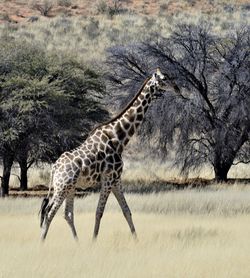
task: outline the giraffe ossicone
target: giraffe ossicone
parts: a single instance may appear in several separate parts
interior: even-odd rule
[[[123,167],[122,154],[125,147],[141,123],[148,108],[156,93],[165,89],[164,76],[158,68],[151,77],[147,78],[139,91],[129,103],[116,117],[105,123],[95,128],[89,135],[82,145],[71,152],[66,152],[62,154],[52,167],[51,175],[50,190],[53,185],[54,193],[49,201],[50,189],[47,197],[43,201],[41,207],[41,217],[40,222],[42,230],[41,239],[45,239],[52,220],[62,203],[65,201],[64,216],[72,231],[74,237],[77,238],[77,235],[74,223],[74,198],[76,186],[84,188],[93,187],[100,182],[101,186],[100,195],[96,212],[95,224],[93,238],[97,237],[101,220],[107,200],[111,191],[113,192],[129,225],[132,234],[136,235],[131,213],[124,196],[121,183],[121,176]]]

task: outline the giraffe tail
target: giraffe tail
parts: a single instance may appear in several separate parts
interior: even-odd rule
[[[42,202],[41,207],[39,212],[40,216],[40,227],[42,227],[44,220],[46,212],[46,208],[47,208],[49,202],[49,198],[47,197],[45,197]]]
[[[49,190],[47,196],[43,199],[39,213],[40,217],[40,227],[42,227],[46,213],[48,213],[48,211],[50,207],[48,206],[49,202],[49,198],[52,185],[53,181],[53,171],[52,169],[50,182],[49,186]]]

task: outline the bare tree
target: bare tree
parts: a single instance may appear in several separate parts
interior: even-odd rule
[[[170,88],[159,101],[155,102],[147,116],[141,132],[144,139],[153,140],[162,155],[166,155],[169,148],[174,146],[176,150],[175,162],[181,169],[183,173],[187,173],[191,170],[198,169],[207,162],[213,166],[216,180],[221,181],[227,180],[228,171],[233,164],[249,162],[250,156],[250,29],[246,27],[231,34],[220,38],[212,34],[210,27],[206,23],[198,26],[188,25],[179,25],[169,38],[156,35],[146,42],[137,45],[122,47],[115,47],[109,50],[108,64],[112,73],[107,76],[111,88],[119,88],[128,93],[133,86],[137,86],[149,73],[156,65],[161,67],[167,77]]]

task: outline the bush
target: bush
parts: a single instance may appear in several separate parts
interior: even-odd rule
[[[250,4],[242,4],[241,7],[242,10],[250,11]]]
[[[108,5],[107,5],[106,1],[102,0],[98,2],[97,5],[97,13],[100,14],[104,14],[106,13],[108,9]]]
[[[117,0],[112,0],[111,4],[109,6],[105,1],[101,0],[97,5],[97,12],[100,14],[105,14],[112,19],[115,15],[119,14],[125,11],[122,6],[122,3],[127,1]]]
[[[59,6],[68,7],[72,6],[72,1],[70,0],[58,0],[57,2]]]
[[[90,18],[90,22],[86,25],[84,29],[85,29],[86,33],[90,39],[95,39],[98,35],[99,37],[100,32],[99,27],[99,21],[94,18]]]
[[[45,16],[49,16],[49,14],[54,6],[54,3],[50,0],[44,0],[40,3],[39,4],[36,0],[33,4],[33,8],[37,10],[41,13],[41,15]]]

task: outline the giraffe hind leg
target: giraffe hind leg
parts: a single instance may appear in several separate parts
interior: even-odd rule
[[[136,234],[135,228],[133,223],[132,216],[131,212],[127,204],[126,200],[124,196],[120,185],[118,184],[112,187],[112,191],[114,194],[121,208],[125,218],[130,228],[132,235],[136,237],[135,238],[137,237]]]
[[[62,192],[54,193],[53,197],[52,198],[51,204],[50,204],[47,206],[42,225],[41,240],[44,241],[47,235],[49,227],[53,218],[61,205],[65,198],[65,195],[63,191]]]
[[[65,200],[64,215],[65,220],[66,220],[70,227],[73,235],[76,240],[78,240],[77,234],[74,223],[74,191],[67,196]]]
[[[111,191],[111,186],[107,183],[106,183],[102,185],[100,195],[96,212],[95,226],[94,229],[93,239],[96,239],[98,234],[100,225],[101,219],[102,218],[106,203],[108,198]]]

